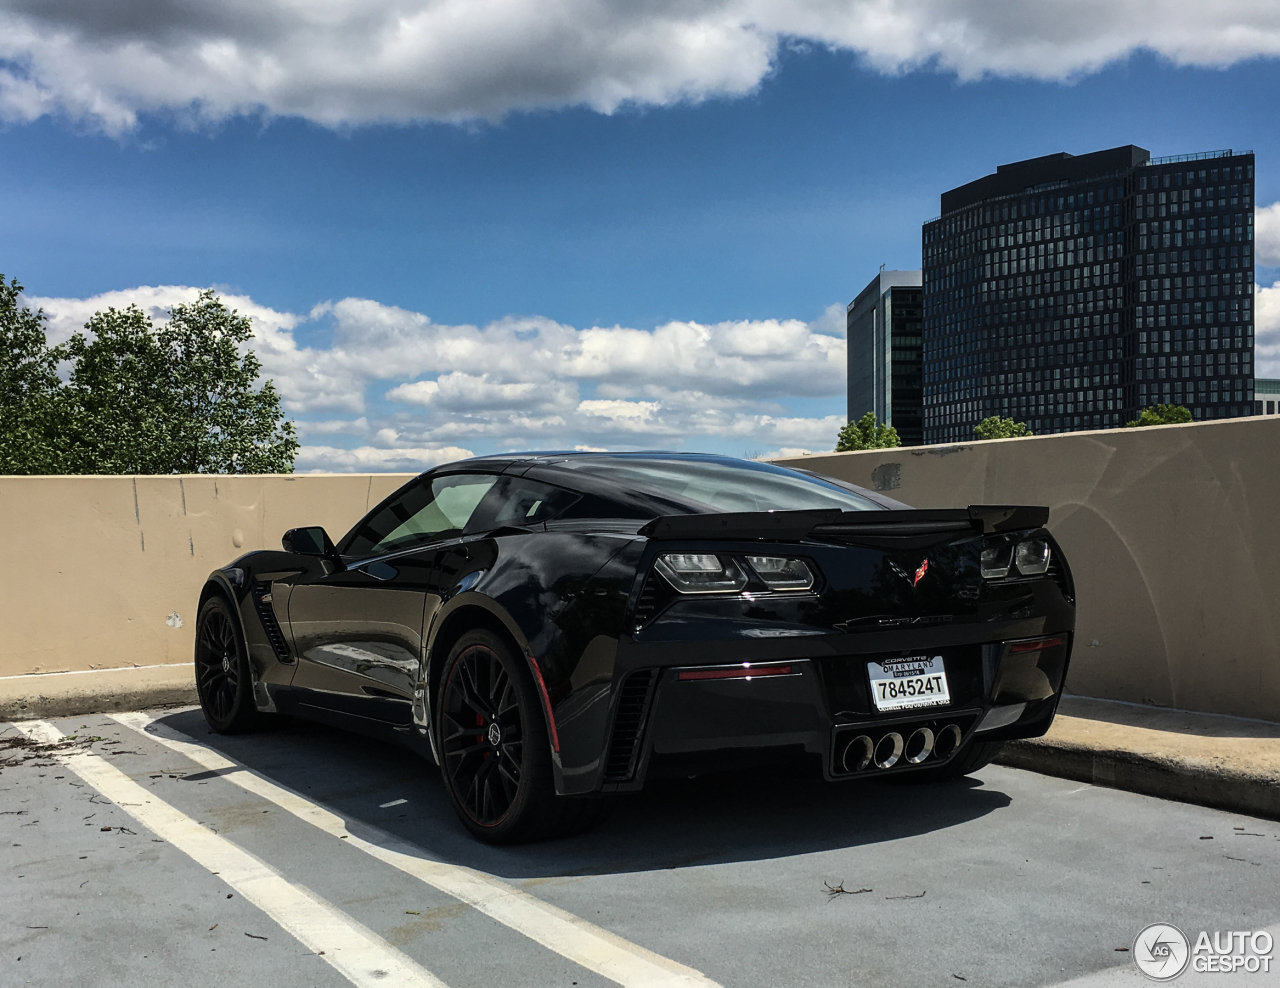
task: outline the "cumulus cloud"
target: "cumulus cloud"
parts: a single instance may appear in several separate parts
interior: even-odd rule
[[[249,343],[276,385],[304,443],[297,468],[311,470],[415,469],[469,454],[469,449],[564,448],[679,448],[717,446],[732,452],[768,448],[830,448],[843,421],[836,415],[809,417],[789,415],[786,402],[793,398],[839,398],[844,392],[846,342],[833,334],[828,313],[809,324],[799,320],[744,320],[718,323],[672,322],[647,331],[623,326],[575,328],[543,317],[508,317],[483,326],[437,324],[424,314],[359,298],[322,303],[303,315],[280,312],[241,296],[224,296],[224,301],[252,318],[255,336]],[[159,323],[174,304],[196,298],[196,287],[162,286],[107,293],[85,299],[26,297],[24,303],[45,309],[51,339],[65,340],[100,309],[137,303]],[[329,330],[326,346],[307,345],[299,331]]]
[[[797,40],[853,53],[874,70],[892,74],[930,67],[970,81],[987,75],[1063,80],[1099,69],[1144,49],[1180,65],[1219,67],[1280,53],[1280,8],[1266,0],[1107,0],[1026,3],[1015,0],[521,0],[330,0],[306,4],[285,0],[211,0],[194,5],[163,0],[118,0],[110,5],[58,0],[0,0],[0,118],[16,123],[56,112],[116,134],[134,127],[139,113],[164,111],[199,122],[243,114],[302,117],[331,127],[383,122],[492,120],[514,111],[582,105],[607,114],[625,105],[656,106],[749,94],[776,67],[780,46]]]
[[[45,310],[47,333],[52,343],[63,343],[81,329],[94,313],[110,308],[123,309],[133,304],[142,309],[156,324],[167,320],[170,308],[180,304],[196,302],[200,288],[186,286],[141,286],[134,288],[108,292],[82,299],[68,298],[52,298],[24,295],[24,305]],[[299,317],[259,305],[247,296],[221,294],[222,301],[230,308],[252,319],[257,333],[262,337],[291,330],[300,322]]]
[[[1280,266],[1280,201],[1256,210],[1255,219],[1255,232],[1256,254],[1258,263],[1267,266]]]
[[[418,473],[437,465],[474,456],[471,450],[454,446],[434,448],[384,448],[369,446],[346,449],[327,446],[302,446],[295,462],[295,470],[299,472],[399,472]]]
[[[1256,286],[1255,309],[1255,376],[1266,378],[1280,378],[1280,281],[1276,281],[1270,288]]]

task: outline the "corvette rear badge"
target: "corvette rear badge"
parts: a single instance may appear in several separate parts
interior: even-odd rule
[[[917,569],[915,573],[914,579],[912,584],[913,588],[918,585],[921,580],[927,573],[929,566],[929,562],[927,558],[925,558]]]

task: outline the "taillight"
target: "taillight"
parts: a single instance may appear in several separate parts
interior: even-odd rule
[[[754,666],[750,663],[742,663],[741,665],[727,668],[699,669],[680,670],[677,674],[677,680],[704,680],[749,679],[769,676],[792,675],[791,665],[776,665]]]
[[[736,561],[731,557],[707,553],[665,553],[658,556],[655,565],[659,572],[681,593],[738,592],[747,586],[748,578]]]
[[[1009,646],[1010,652],[1015,653],[1025,653],[1044,650],[1062,645],[1064,640],[1060,637],[1053,637],[1044,639],[1014,643]]]

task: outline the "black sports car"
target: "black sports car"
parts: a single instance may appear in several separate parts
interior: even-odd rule
[[[803,471],[712,455],[531,453],[459,461],[421,474],[377,506],[335,545],[321,527],[287,531],[281,551],[253,551],[211,575],[201,594],[195,652],[196,682],[205,716],[217,732],[244,731],[278,711],[397,739],[438,764],[459,819],[487,842],[526,840],[583,828],[610,794],[636,790],[657,773],[700,771],[791,756],[811,763],[833,782],[896,775],[922,780],[955,777],[987,764],[1003,740],[1043,735],[1054,717],[1068,664],[1075,615],[1071,576],[1041,507],[990,505],[951,510],[916,510],[875,493]]]

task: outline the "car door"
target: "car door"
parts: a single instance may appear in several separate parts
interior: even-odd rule
[[[288,614],[299,662],[292,686],[300,688],[299,702],[402,725],[410,724],[413,695],[423,652],[423,631],[441,600],[430,584],[440,546],[459,539],[497,478],[494,474],[459,473],[426,477],[385,501],[344,538],[338,548],[347,568],[300,578],[289,596]]]

